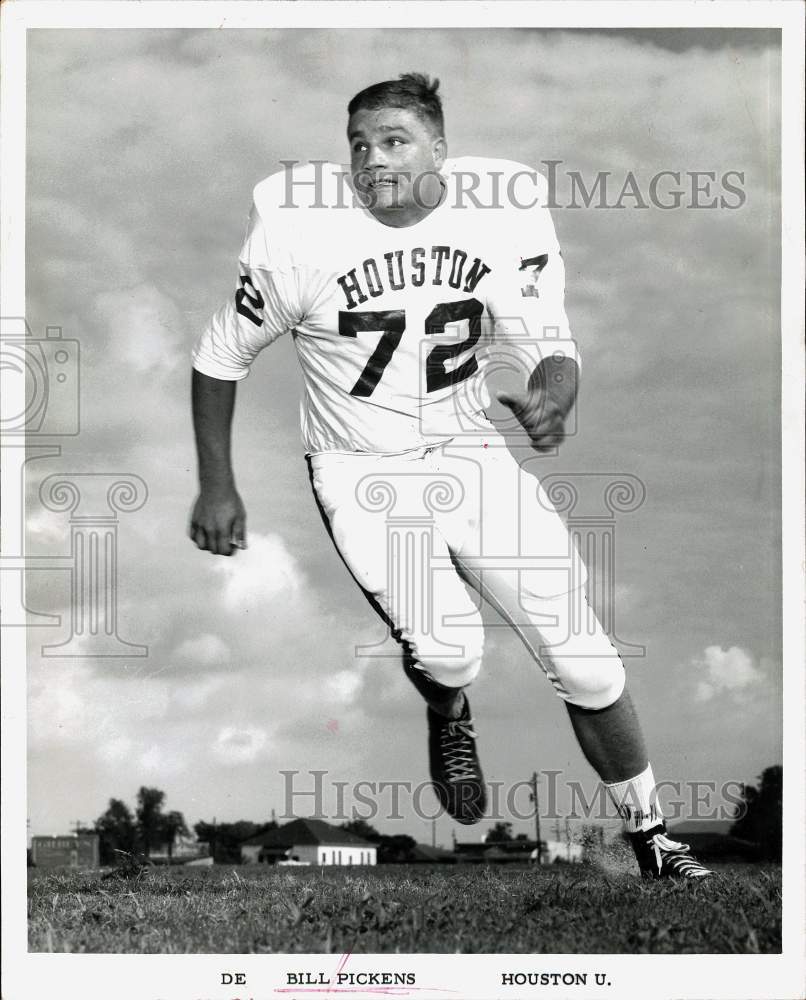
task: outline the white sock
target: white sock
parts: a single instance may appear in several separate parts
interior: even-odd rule
[[[662,814],[655,790],[655,781],[650,763],[641,774],[625,781],[604,785],[614,803],[627,831],[631,833],[649,829],[662,821]]]

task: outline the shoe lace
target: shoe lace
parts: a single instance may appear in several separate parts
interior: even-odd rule
[[[441,736],[442,754],[447,780],[452,783],[462,780],[475,779],[479,777],[473,745],[471,741],[477,739],[471,719],[450,720],[445,727]]]
[[[690,845],[679,842],[673,840],[663,833],[657,833],[652,838],[652,843],[655,848],[664,851],[678,853],[688,853],[690,850]]]
[[[690,854],[690,845],[673,840],[664,834],[658,833],[651,838],[650,843],[654,851],[658,871],[661,871],[664,864],[673,871],[681,875],[697,875],[710,874],[710,870],[695,859]]]

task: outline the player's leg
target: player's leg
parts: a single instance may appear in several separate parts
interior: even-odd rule
[[[648,756],[639,720],[626,686],[620,696],[609,706],[599,709],[588,709],[569,701],[565,702],[575,734],[585,757],[604,782],[611,783],[623,782],[644,771],[648,764]]]
[[[468,700],[464,694],[465,686],[457,687],[451,687],[439,683],[412,658],[404,653],[404,670],[408,678],[432,710],[447,719],[453,720],[461,718]]]
[[[413,533],[415,544],[395,545],[389,534],[386,514],[373,503],[361,502],[371,478],[377,497],[379,487],[390,488],[393,496],[405,492],[406,486],[428,475],[424,463],[412,458],[318,456],[308,462],[315,499],[326,528],[345,565],[376,612],[389,627],[392,636],[402,647],[405,673],[428,704],[429,760],[435,793],[445,809],[461,823],[477,822],[486,809],[486,789],[476,749],[476,736],[465,690],[480,669],[483,644],[483,629],[479,610],[450,562],[448,547],[437,529],[427,526]],[[460,617],[463,625],[445,629],[444,620]],[[440,571],[433,572],[430,556],[442,562]]]
[[[428,704],[427,715],[429,766],[433,789],[440,803],[447,813],[460,823],[471,824],[478,822],[486,812],[487,798],[486,787],[477,747],[477,735],[465,687],[452,689],[442,686],[404,655],[404,665],[407,675]]]
[[[566,706],[583,753],[604,782],[632,838],[642,871],[656,875],[677,874],[695,878],[709,874],[684,848],[666,837],[655,791],[655,784],[638,718],[626,688],[622,660],[587,603],[566,529],[543,492],[531,505],[524,505],[523,473],[507,451],[500,449],[480,455],[481,523],[455,544],[454,555],[465,577],[513,627]],[[547,569],[513,570],[505,566],[508,555],[545,558]],[[563,572],[555,568],[564,556],[570,560],[563,587]],[[495,567],[496,556],[505,568]],[[532,498],[538,483],[533,480]]]
[[[602,780],[630,836],[643,875],[656,878],[670,875],[697,879],[712,873],[694,859],[686,846],[671,840],[667,835],[655,788],[655,781],[637,714],[624,684],[624,670],[617,653],[597,621],[595,634],[573,634],[570,630],[570,602],[580,596],[573,594],[543,599],[510,589],[509,580],[485,571],[483,584],[479,584],[483,596],[514,626],[532,656],[548,676],[565,705],[584,755]],[[545,623],[550,614],[554,620],[552,624]]]
[[[673,876],[697,879],[711,875],[711,871],[692,857],[688,846],[671,840],[668,836],[656,793],[654,775],[647,754],[639,721],[627,689],[613,704],[603,709],[589,710],[567,701],[566,706],[576,735],[585,756],[600,776],[621,817],[635,851],[642,875],[654,878]]]

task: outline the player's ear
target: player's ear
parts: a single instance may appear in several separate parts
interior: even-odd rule
[[[435,140],[433,147],[433,155],[436,169],[441,169],[447,157],[447,143],[443,136]]]

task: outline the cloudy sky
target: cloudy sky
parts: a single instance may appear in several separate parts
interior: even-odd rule
[[[325,537],[308,486],[298,431],[298,370],[288,337],[263,354],[239,392],[235,432],[236,476],[249,513],[250,549],[229,561],[198,552],[184,535],[196,477],[189,409],[189,352],[196,334],[230,290],[253,185],[288,159],[345,159],[345,105],[367,84],[414,68],[441,78],[451,154],[497,156],[526,163],[560,160],[555,217],[568,271],[567,306],[585,360],[578,434],[544,464],[546,472],[631,473],[646,483],[647,501],[617,525],[617,620],[620,637],[647,647],[647,657],[627,662],[631,686],[645,724],[657,776],[674,780],[753,780],[763,767],[781,761],[781,650],[779,605],[778,194],[779,50],[768,32],[348,31],[29,31],[27,317],[34,332],[56,324],[81,345],[81,434],[63,443],[62,456],[32,463],[28,486],[29,554],[63,554],[70,548],[68,516],[43,509],[37,487],[51,473],[131,473],[146,481],[148,502],[119,521],[119,634],[149,648],[144,658],[43,658],[39,647],[68,637],[69,578],[60,572],[34,574],[28,606],[65,617],[62,629],[33,629],[29,667],[29,812],[32,834],[65,832],[73,820],[93,821],[114,795],[132,803],[139,785],[158,785],[188,820],[265,819],[284,810],[282,770],[328,770],[330,781],[425,781],[427,773],[424,709],[393,661],[358,659],[353,649],[384,634]],[[558,701],[511,634],[495,628],[473,699],[487,777],[512,784],[539,770],[562,770],[569,780],[591,780]],[[616,195],[631,170],[645,202],[653,175],[679,170],[687,193],[679,209],[665,210],[627,198],[620,209],[569,207],[568,171],[610,172]],[[686,171],[714,171],[718,198],[727,171],[744,173],[740,208],[693,208]],[[404,803],[402,821],[374,820],[381,830],[430,838],[430,827]],[[442,818],[437,838],[447,844],[453,825]]]

